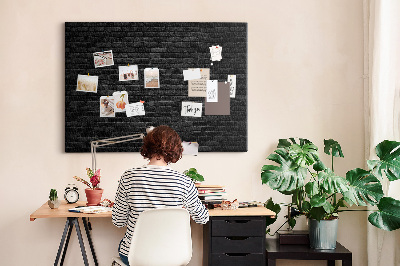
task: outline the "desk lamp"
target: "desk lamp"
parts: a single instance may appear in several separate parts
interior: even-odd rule
[[[140,133],[136,134],[124,136],[99,140],[91,141],[91,146],[92,164],[92,168],[93,172],[96,172],[96,151],[97,147],[99,147],[111,145],[119,143],[132,141],[135,140],[143,139],[145,135],[143,133]],[[145,129],[147,134],[155,128],[151,126]]]

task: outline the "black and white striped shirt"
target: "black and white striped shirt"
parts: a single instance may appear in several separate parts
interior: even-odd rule
[[[133,234],[136,221],[140,213],[145,210],[155,208],[161,208],[183,206],[190,214],[193,220],[197,223],[205,224],[209,219],[208,211],[198,198],[198,192],[191,179],[185,175],[169,168],[168,166],[160,166],[149,165],[138,168],[128,169],[121,177],[115,199],[115,202],[112,211],[112,221],[115,226],[120,227],[128,226],[126,233],[123,238],[119,252],[128,256],[131,239]]]

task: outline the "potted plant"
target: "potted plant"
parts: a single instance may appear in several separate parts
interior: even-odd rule
[[[103,191],[103,189],[99,188],[100,178],[100,169],[98,169],[94,174],[91,168],[86,168],[87,174],[89,178],[90,183],[83,179],[79,177],[75,176],[74,177],[77,181],[81,182],[88,186],[89,187],[85,189],[85,193],[87,198],[87,206],[96,206],[100,204],[101,199]]]
[[[48,204],[51,209],[55,209],[59,208],[60,204],[60,201],[58,199],[57,190],[55,189],[51,189],[50,192],[48,203]]]
[[[189,168],[189,169],[184,171],[183,173],[187,176],[191,178],[193,182],[198,183],[204,181],[204,177],[200,174],[198,172],[196,168]]]
[[[369,160],[367,163],[369,170],[358,168],[346,172],[346,177],[342,177],[335,174],[333,165],[334,157],[344,157],[340,144],[332,139],[324,140],[324,152],[331,156],[331,168],[326,167],[319,157],[317,146],[308,140],[299,138],[298,142],[293,138],[288,139],[280,139],[277,148],[267,159],[276,163],[263,165],[261,175],[262,183],[284,194],[292,197],[289,207],[295,208],[297,214],[306,216],[309,220],[309,226],[310,244],[312,248],[323,249],[334,249],[336,242],[337,220],[340,212],[348,210],[352,205],[363,206],[377,206],[377,210],[372,212],[368,218],[369,222],[378,228],[390,231],[400,229],[400,201],[384,196],[381,181],[386,177],[389,181],[400,180],[400,142],[386,140],[378,144],[375,149],[378,160]],[[281,208],[270,200],[266,203],[266,207],[278,212]],[[289,221],[289,225],[293,228],[296,222],[293,216]],[[328,224],[332,224],[333,228],[320,233]],[[272,224],[277,219],[268,221]]]

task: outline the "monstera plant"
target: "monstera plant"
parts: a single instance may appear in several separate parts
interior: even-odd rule
[[[331,156],[330,169],[320,159],[317,146],[308,140],[291,138],[289,139],[280,139],[276,150],[266,158],[275,163],[263,165],[261,175],[262,183],[286,195],[291,195],[292,199],[288,206],[295,208],[297,214],[319,221],[336,219],[340,212],[349,210],[350,206],[377,206],[376,210],[371,213],[368,218],[369,222],[378,228],[389,231],[400,229],[400,201],[383,195],[382,182],[386,177],[390,182],[400,179],[400,142],[386,140],[378,144],[375,149],[378,160],[368,160],[368,170],[358,168],[348,171],[345,177],[335,174],[333,164],[335,157],[344,157],[340,144],[332,139],[324,140],[324,152]],[[270,200],[266,203],[266,207],[277,212],[281,207]],[[288,221],[292,228],[295,224],[295,217]],[[271,219],[270,223],[277,219]]]

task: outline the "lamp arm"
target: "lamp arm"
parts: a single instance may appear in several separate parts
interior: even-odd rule
[[[96,170],[96,148],[99,147],[111,145],[119,143],[132,141],[134,140],[143,139],[145,135],[142,133],[140,134],[136,134],[118,137],[99,140],[91,141],[91,145],[92,165],[92,169],[94,173]]]

